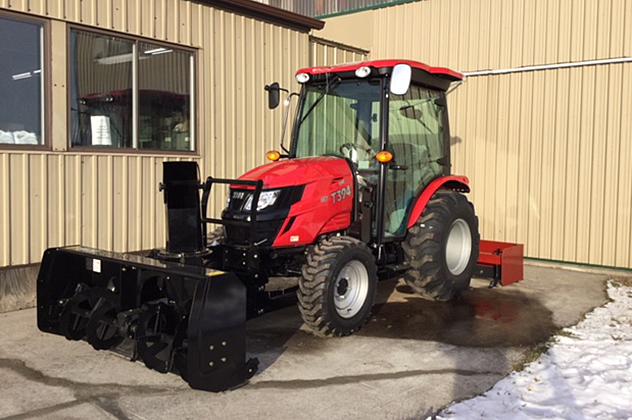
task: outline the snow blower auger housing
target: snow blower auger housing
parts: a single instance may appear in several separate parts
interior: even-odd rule
[[[253,169],[237,179],[208,178],[201,183],[196,162],[164,162],[162,187],[167,211],[167,245],[144,256],[113,253],[79,247],[50,249],[45,253],[38,281],[38,321],[40,329],[74,340],[84,339],[96,349],[111,349],[124,341],[133,343],[132,357],[161,372],[176,371],[195,388],[218,391],[242,385],[256,370],[257,359],[246,360],[245,321],[284,305],[293,295],[306,325],[320,336],[346,336],[360,329],[367,320],[373,304],[378,278],[391,278],[400,274],[419,295],[444,301],[457,296],[468,287],[479,255],[478,221],[472,205],[461,193],[470,191],[467,177],[450,174],[450,140],[446,94],[451,83],[463,79],[460,73],[407,60],[378,60],[327,67],[299,69],[297,79],[302,86],[300,94],[289,94],[286,100],[286,123],[291,97],[299,97],[289,148],[267,153],[272,162]],[[208,200],[215,184],[229,184],[229,199],[220,219],[207,217]],[[281,87],[277,83],[267,86],[270,109],[279,106]],[[282,288],[269,287],[280,278],[285,281]],[[208,224],[223,225],[211,234]]]

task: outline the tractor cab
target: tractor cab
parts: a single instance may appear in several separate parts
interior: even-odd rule
[[[300,69],[296,76],[302,87],[289,150],[289,158],[301,158],[313,156],[338,156],[348,160],[355,174],[361,197],[359,202],[375,203],[371,218],[370,236],[378,243],[403,237],[406,233],[407,220],[416,197],[436,178],[450,173],[450,139],[446,101],[446,91],[452,82],[463,79],[461,74],[448,69],[431,67],[418,62],[402,60],[381,60],[361,62],[330,67],[316,67]]]

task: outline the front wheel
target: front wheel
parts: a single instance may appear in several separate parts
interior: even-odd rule
[[[375,298],[377,279],[377,269],[373,255],[365,244],[353,238],[342,236],[320,241],[308,255],[299,280],[298,305],[304,321],[317,335],[330,336],[347,336],[361,328],[368,318]]]
[[[478,258],[480,238],[478,228],[478,220],[475,214],[473,205],[461,194],[450,191],[439,191],[433,195],[419,219],[408,231],[405,240],[402,245],[406,261],[410,267],[404,274],[404,280],[419,294],[430,299],[447,300],[457,297],[468,288]]]

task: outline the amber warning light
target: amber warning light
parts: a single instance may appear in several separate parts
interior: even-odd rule
[[[392,153],[388,151],[381,151],[376,154],[376,158],[379,162],[386,163],[391,161],[393,157]]]
[[[267,159],[271,161],[275,161],[279,160],[281,156],[279,152],[274,150],[267,152],[266,155]]]

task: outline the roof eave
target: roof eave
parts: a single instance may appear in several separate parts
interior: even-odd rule
[[[319,30],[324,27],[325,22],[262,3],[250,0],[193,0],[199,3],[264,20],[304,32],[308,32],[312,30]]]

